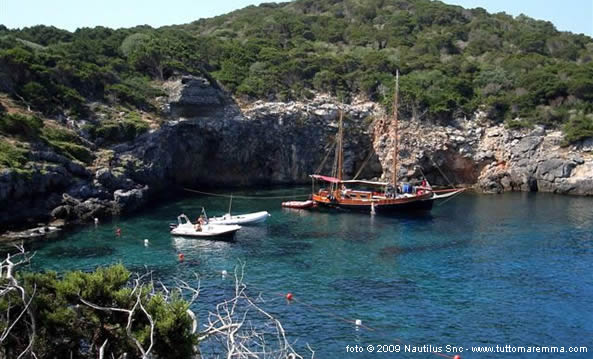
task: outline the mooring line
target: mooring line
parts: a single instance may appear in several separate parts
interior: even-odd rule
[[[302,198],[307,197],[311,194],[292,195],[276,196],[251,196],[231,195],[201,191],[187,188],[183,188],[185,191],[197,193],[212,196],[220,197],[229,198],[240,199],[279,199],[298,198]]]

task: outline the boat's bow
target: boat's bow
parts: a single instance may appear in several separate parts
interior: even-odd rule
[[[457,195],[465,191],[467,189],[463,188],[457,188],[455,189],[441,190],[433,191],[433,195],[432,200],[437,200],[449,198]]]

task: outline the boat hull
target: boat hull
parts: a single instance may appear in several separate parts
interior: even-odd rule
[[[389,204],[379,205],[375,206],[375,212],[381,214],[402,213],[430,211],[432,209],[434,200],[432,199],[427,199],[423,200],[419,200],[408,202],[403,203]]]
[[[395,199],[367,199],[363,200],[338,198],[332,200],[325,196],[313,195],[313,200],[318,204],[326,207],[343,209],[362,212],[372,212],[374,207],[375,213],[384,214],[418,212],[426,212],[432,209],[434,197],[432,193],[425,193],[427,194],[408,197],[402,197]]]
[[[215,226],[209,225],[204,226],[202,231],[197,231],[191,226],[179,226],[171,230],[171,234],[178,236],[196,238],[203,239],[226,240],[233,240],[236,233],[241,227],[237,225],[219,225]]]
[[[267,211],[263,211],[259,212],[230,216],[228,214],[222,217],[213,217],[209,218],[208,222],[214,224],[235,225],[245,225],[261,223],[267,220],[270,215]]]
[[[298,209],[306,209],[311,208],[315,206],[315,202],[311,200],[307,200],[309,201],[294,201],[282,202],[281,206],[285,208]]]

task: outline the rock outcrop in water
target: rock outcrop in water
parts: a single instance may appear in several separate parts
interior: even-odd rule
[[[84,167],[80,163],[43,149],[33,151],[30,158],[44,164],[26,176],[9,169],[0,172],[1,225],[62,219],[68,222],[84,221],[136,210],[152,199],[181,187],[236,186],[309,183],[308,175],[315,172],[332,148],[337,128],[339,110],[336,99],[320,95],[307,102],[256,102],[240,107],[232,98],[209,79],[187,76],[165,83],[163,87],[168,95],[159,99],[163,117],[161,126],[129,142],[113,146],[108,160],[97,159],[92,166]],[[498,193],[505,191],[540,191],[584,195],[593,195],[593,140],[562,148],[562,133],[537,127],[527,131],[510,130],[499,124],[490,123],[484,114],[478,113],[473,119],[458,119],[446,125],[406,119],[400,120],[400,178],[407,180],[419,179],[424,173],[432,183],[446,185],[450,182],[469,185],[483,192]],[[345,175],[352,178],[364,162],[368,162],[360,178],[392,177],[390,124],[379,105],[371,102],[354,101],[342,108],[345,118]],[[329,173],[333,162],[331,154],[321,172]]]

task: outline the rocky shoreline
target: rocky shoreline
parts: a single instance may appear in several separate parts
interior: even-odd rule
[[[400,129],[402,148],[400,152],[401,166],[399,176],[407,181],[421,176],[420,167],[432,183],[447,184],[438,170],[437,166],[442,169],[448,179],[455,184],[464,184],[482,193],[500,193],[508,191],[546,192],[575,195],[593,195],[593,141],[589,140],[575,145],[563,146],[563,137],[561,131],[549,130],[537,126],[532,129],[520,130],[510,130],[499,124],[488,123],[483,114],[479,113],[472,119],[458,119],[446,126],[415,121],[402,121]],[[383,165],[385,178],[390,178],[391,170],[388,165],[391,161],[391,140],[387,131],[379,131],[374,145]]]
[[[228,94],[204,78],[186,76],[166,83],[162,87],[169,95],[158,99],[164,116],[160,126],[138,137],[134,141],[96,150],[98,159],[89,167],[44,148],[33,148],[29,157],[35,164],[28,174],[6,169],[0,171],[0,228],[13,226],[28,227],[58,219],[66,223],[82,223],[133,211],[149,203],[153,198],[166,196],[167,192],[182,187],[216,186],[285,185],[309,183],[308,175],[316,170],[331,147],[336,132],[339,109],[335,98],[320,95],[307,102],[256,102],[240,107]],[[484,193],[500,193],[506,191],[536,191],[578,195],[593,195],[593,140],[566,147],[562,146],[562,133],[538,127],[528,130],[512,130],[491,121],[480,111],[471,118],[456,119],[446,125],[404,118],[400,122],[400,178],[407,181],[419,178],[424,174],[435,185],[462,184]],[[364,162],[368,162],[361,178],[390,178],[392,147],[389,122],[378,104],[362,100],[355,100],[341,108],[345,115],[345,176],[353,176]],[[329,171],[332,161],[327,161],[324,170]]]

